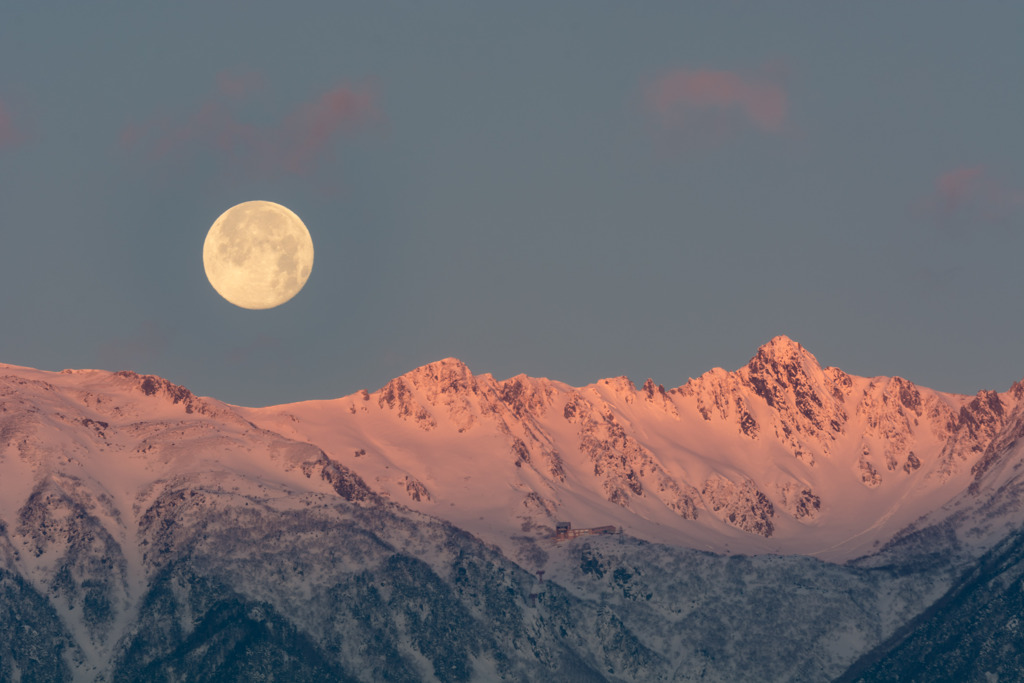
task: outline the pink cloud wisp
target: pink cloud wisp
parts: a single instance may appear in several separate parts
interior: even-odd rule
[[[198,148],[218,151],[229,162],[248,171],[254,170],[272,173],[306,174],[331,152],[337,134],[377,118],[375,98],[371,92],[346,86],[335,87],[312,101],[296,105],[276,124],[256,125],[241,120],[242,98],[260,88],[261,82],[254,76],[238,78],[222,76],[218,82],[217,95],[206,100],[190,115],[181,120],[157,120],[141,125],[128,125],[120,133],[120,144],[126,149],[142,151],[154,160],[161,161],[173,154],[193,152]]]
[[[2,101],[0,101],[0,149],[7,147],[12,146],[19,141],[19,136],[14,124],[11,116]]]
[[[935,183],[935,190],[927,205],[944,221],[974,215],[987,220],[1001,220],[1010,214],[1024,208],[1024,188],[1013,189],[992,176],[985,167],[980,165],[953,169],[940,175]]]
[[[979,179],[984,175],[984,169],[980,166],[958,168],[943,174],[936,180],[936,196],[939,202],[939,210],[946,215],[954,213],[967,202],[975,199],[979,188]]]
[[[787,118],[788,102],[785,90],[777,83],[768,80],[750,78],[731,71],[681,68],[663,75],[648,88],[646,95],[647,105],[662,121],[665,126],[686,126],[691,116],[696,114],[722,116],[738,111],[754,126],[762,131],[774,133],[781,131]]]
[[[373,98],[368,92],[354,90],[347,87],[339,87],[325,93],[319,98],[298,108],[287,120],[286,166],[290,171],[298,173],[308,168],[319,154],[328,147],[330,140],[338,131],[364,122],[375,115],[375,106]]]

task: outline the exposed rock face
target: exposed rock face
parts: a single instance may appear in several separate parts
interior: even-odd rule
[[[509,423],[523,422],[527,423],[541,416],[550,403],[553,392],[542,380],[532,380],[523,374],[498,383],[490,375],[474,376],[467,366],[459,360],[449,358],[421,367],[391,381],[377,392],[379,405],[394,411],[402,418],[412,420],[428,431],[436,427],[438,419],[454,424],[460,432],[473,428],[483,417],[488,416],[504,424],[507,429]]]
[[[595,407],[578,394],[572,394],[562,410],[566,420],[579,427],[580,450],[593,465],[594,475],[602,480],[608,500],[628,508],[630,494],[641,497],[644,492],[641,478],[652,464],[650,456],[635,440],[630,437],[616,420],[614,414],[608,409],[595,415]]]
[[[870,452],[865,445],[862,456],[858,463],[858,467],[860,474],[862,483],[869,488],[874,488],[879,486],[882,482],[882,477],[868,458]]]
[[[190,414],[194,412],[205,413],[210,413],[211,409],[208,405],[186,388],[172,383],[166,379],[153,375],[140,375],[131,371],[121,371],[116,373],[116,376],[125,380],[142,392],[146,396],[162,396],[170,399],[173,404],[181,404],[185,412]]]
[[[789,482],[780,488],[779,497],[781,506],[795,518],[812,520],[817,517],[821,509],[821,502],[820,497],[814,494],[812,490],[804,485],[794,482]]]
[[[999,463],[1005,461],[1006,457],[1018,443],[1022,443],[1024,439],[1024,401],[1021,401],[1007,418],[1001,431],[988,443],[983,454],[972,467],[971,471],[974,478],[970,488],[971,493],[975,494],[979,493],[979,487],[985,475]],[[1015,390],[1022,385],[1018,384],[1013,385]]]
[[[365,501],[375,499],[375,495],[360,477],[348,468],[329,458],[321,450],[319,459],[302,463],[302,471],[307,477],[311,477],[314,472],[318,472],[321,479],[330,484],[336,493],[346,500],[353,501]],[[424,494],[426,489],[416,482],[417,486],[412,487],[418,492],[421,487]]]
[[[920,461],[912,450],[907,454],[907,458],[903,466],[903,470],[908,474],[913,471],[919,469],[921,465]]]
[[[739,529],[766,537],[770,537],[774,531],[773,517],[775,513],[773,503],[749,480],[737,484],[721,477],[715,477],[705,482],[701,495],[709,502],[712,511],[727,523]]]
[[[544,383],[530,378],[524,375],[519,375],[497,384],[497,393],[501,402],[508,407],[512,415],[521,420],[529,417],[537,419],[541,418],[551,403],[554,392],[552,388]]]
[[[402,376],[392,380],[379,391],[378,406],[392,409],[400,418],[412,420],[424,430],[429,431],[436,427],[437,423],[427,408],[420,404],[413,395],[408,383]]]
[[[429,491],[426,486],[417,480],[410,477],[406,476],[405,481],[406,491],[412,501],[419,502],[432,500]]]
[[[977,459],[1003,428],[1007,411],[1007,407],[995,391],[981,391],[968,403],[960,407],[959,411],[947,419],[946,431],[949,435],[939,457],[942,463],[942,474],[948,476],[961,464]]]
[[[678,410],[669,393],[662,384],[655,385],[653,379],[648,378],[642,387],[641,392],[646,403],[672,417],[678,419],[679,415]]]
[[[847,416],[840,399],[836,399],[837,387],[830,384],[829,379],[819,366],[816,359],[800,345],[784,337],[777,337],[760,349],[741,374],[749,385],[770,407],[774,407],[784,424],[796,431],[821,440],[827,454],[829,442],[842,428]]]
[[[673,392],[683,397],[692,397],[697,411],[705,421],[716,419],[737,425],[737,432],[753,439],[757,438],[760,428],[750,412],[749,399],[742,390],[742,380],[734,374],[718,369],[706,373],[697,380],[693,380]]]
[[[641,497],[645,495],[644,481],[653,482],[654,493],[663,503],[685,519],[696,519],[697,509],[693,498],[685,492],[682,486],[672,480],[657,463],[650,452],[626,432],[608,405],[595,406],[578,392],[572,392],[562,411],[565,420],[578,427],[579,450],[593,466],[593,474],[601,480],[607,500],[629,509],[631,497]]]
[[[899,377],[895,377],[879,385],[872,381],[856,409],[858,415],[863,417],[866,428],[865,435],[874,436],[885,445],[882,454],[885,470],[894,471],[907,461],[910,453],[910,442],[922,414],[923,402],[919,391],[913,384]]]

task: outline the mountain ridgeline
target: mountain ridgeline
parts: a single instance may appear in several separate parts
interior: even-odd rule
[[[932,391],[897,377],[860,378],[826,366],[796,342],[777,336],[737,371],[713,370],[674,389],[615,377],[582,388],[522,375],[499,381],[448,358],[397,377],[375,392],[265,408],[233,407],[153,376],[92,370],[52,372],[0,365],[0,680],[106,681],[283,680],[396,681],[613,681],[738,680],[755,671],[765,680],[928,680],[954,669],[960,681],[1019,675],[1024,646],[1017,623],[1024,492],[1024,385],[965,396]],[[557,522],[585,529],[555,541]],[[587,526],[616,532],[590,536]]]

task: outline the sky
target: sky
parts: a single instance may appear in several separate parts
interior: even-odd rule
[[[1024,375],[1021,255],[1024,243],[1024,4],[1002,2],[804,3],[554,2],[205,2],[169,3],[20,3],[5,7],[0,35],[0,362],[46,369],[99,368],[158,374],[203,395],[252,406],[345,396],[446,356],[501,379],[521,373],[581,385],[614,375],[678,386],[714,367],[739,368],[772,336],[787,334],[828,364],[862,376],[895,375],[943,391],[1005,390]],[[315,265],[304,290],[282,307],[261,311],[239,309],[218,296],[203,274],[202,244],[213,221],[233,204],[257,199],[282,203],[304,219],[316,247]]]

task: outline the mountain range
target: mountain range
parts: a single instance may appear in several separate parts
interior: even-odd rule
[[[957,680],[1020,676],[1024,647],[1017,622],[1024,493],[1024,384],[968,396],[933,391],[898,377],[859,377],[825,366],[794,340],[776,336],[735,372],[715,369],[676,388],[617,377],[583,387],[522,375],[500,381],[449,358],[410,371],[371,393],[261,408],[233,406],[151,375],[93,370],[50,372],[0,364],[0,680],[539,680],[649,681],[741,679],[756,671],[763,680],[931,680],[955,669]]]

